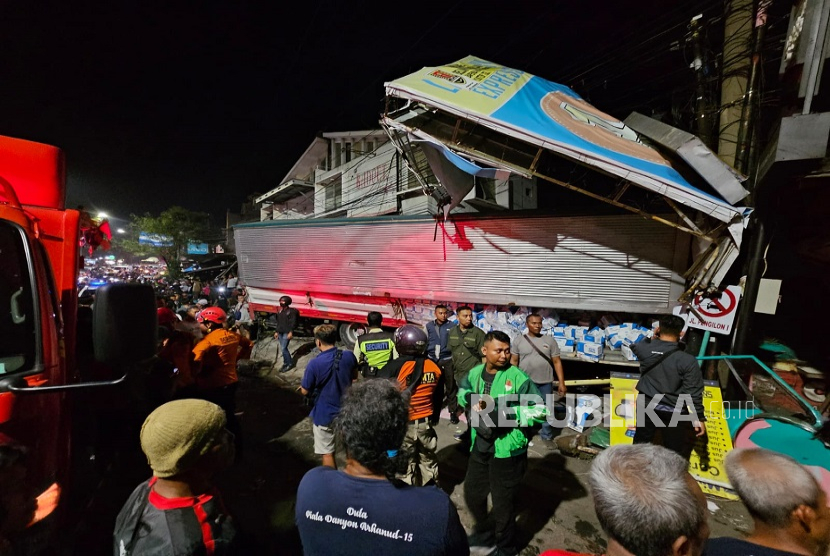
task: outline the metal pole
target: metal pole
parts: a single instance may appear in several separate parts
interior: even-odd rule
[[[766,241],[764,225],[756,211],[752,217],[754,226],[748,249],[749,257],[746,266],[747,272],[743,295],[739,307],[737,324],[733,341],[732,354],[741,354],[745,353],[754,346],[750,346],[751,336],[751,323],[757,298],[762,272],[765,245]]]
[[[706,355],[707,348],[709,343],[710,334],[711,334],[709,330],[706,330],[704,333],[699,350],[698,357],[702,357]]]
[[[749,154],[753,131],[753,126],[756,115],[755,111],[758,81],[761,69],[762,48],[766,27],[767,11],[773,0],[760,0],[756,10],[753,38],[753,45],[749,79],[747,85],[747,91],[744,97],[738,134],[735,158],[735,168],[740,172],[746,174],[748,169]]]
[[[693,64],[696,80],[696,101],[695,114],[698,136],[705,145],[711,148],[713,147],[712,126],[713,123],[711,115],[707,114],[708,108],[708,99],[706,94],[705,79],[706,68],[703,51],[701,44],[700,20],[703,14],[694,17],[690,22],[692,44],[694,56]]]
[[[718,154],[723,161],[734,166],[737,138],[737,128],[741,113],[741,102],[747,87],[747,76],[749,72],[749,60],[751,53],[751,41],[754,11],[753,6],[754,0],[725,0],[724,29],[724,39],[721,69],[722,74],[720,108],[720,122],[718,134]]]

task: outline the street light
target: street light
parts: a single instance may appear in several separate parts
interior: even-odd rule
[[[107,214],[103,212],[99,212],[98,214],[98,218],[104,219],[108,218],[108,216]]]
[[[126,232],[126,230],[122,228],[119,228],[115,231],[119,234],[125,234]]]

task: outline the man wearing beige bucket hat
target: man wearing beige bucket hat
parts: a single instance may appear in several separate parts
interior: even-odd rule
[[[184,399],[169,402],[159,407],[148,416],[141,429],[140,441],[154,476],[137,487],[123,507],[117,518],[114,536],[114,555],[121,556],[145,554],[177,556],[208,553],[218,556],[234,554],[235,525],[225,509],[220,496],[213,484],[213,475],[232,464],[234,451],[233,435],[227,430],[225,412],[215,404],[199,399]]]

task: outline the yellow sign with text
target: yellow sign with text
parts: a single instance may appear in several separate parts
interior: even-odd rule
[[[724,416],[722,394],[717,382],[706,380],[703,401],[706,419],[707,436],[699,439],[690,458],[690,472],[700,485],[704,493],[731,500],[738,499],[727,479],[724,464],[725,455],[733,448],[731,436]],[[637,392],[635,388],[640,375],[633,373],[611,373],[611,392],[610,441],[611,445],[632,443],[636,425]]]

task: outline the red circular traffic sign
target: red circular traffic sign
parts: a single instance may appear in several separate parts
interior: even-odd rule
[[[698,295],[695,300],[695,304],[701,314],[711,318],[720,318],[724,317],[733,311],[737,304],[737,298],[728,288],[723,291],[723,294],[720,299],[706,298]],[[710,302],[705,309],[701,304],[701,301],[705,299]]]

